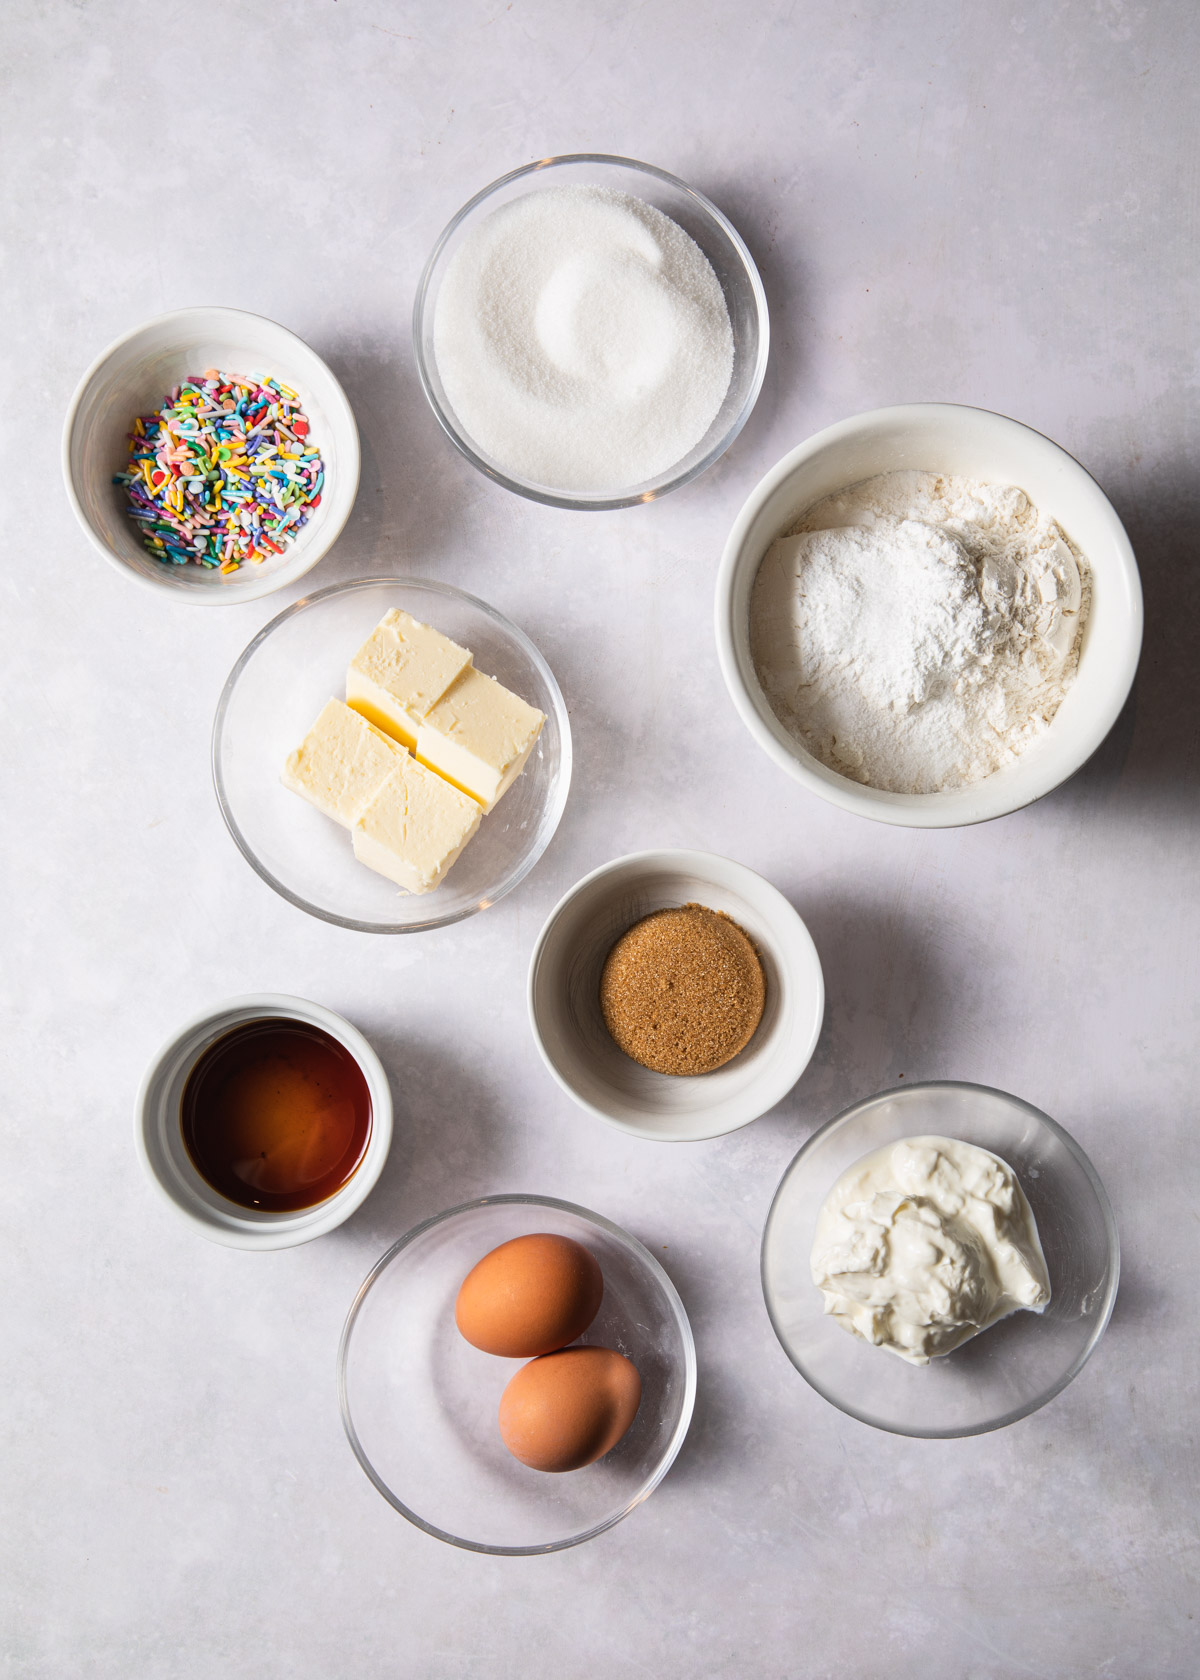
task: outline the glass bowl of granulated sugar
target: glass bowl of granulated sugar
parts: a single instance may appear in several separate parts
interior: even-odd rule
[[[715,595],[718,655],[729,693],[747,729],[770,759],[809,790],[853,813],[897,825],[928,828],[962,826],[1002,816],[1036,801],[1073,775],[1101,745],[1129,695],[1142,643],[1142,595],[1133,549],[1117,514],[1088,471],[1050,439],[1005,416],[963,406],[929,403],[876,410],[829,427],[784,457],[749,495],[726,544]]]
[[[533,500],[565,508],[607,510],[652,501],[696,478],[724,453],[749,418],[763,382],[769,341],[767,304],[755,263],[734,227],[706,197],[664,171],[633,160],[595,154],[543,159],[502,177],[471,198],[441,234],[424,269],[414,305],[414,343],[419,376],[433,412],[450,439],[475,467],[506,488]]]

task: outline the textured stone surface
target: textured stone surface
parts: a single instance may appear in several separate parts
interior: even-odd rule
[[[1200,18],[1190,3],[791,3],[316,0],[272,6],[15,2],[2,11],[4,434],[6,1058],[0,1176],[7,1499],[0,1559],[0,1655],[10,1675],[295,1680],[343,1676],[754,1677],[916,1675],[932,1680],[1192,1675],[1197,1644],[1196,1304],[1197,754],[1195,535],[1198,519],[1195,76]],[[363,484],[347,533],[312,582],[412,567],[482,594],[524,626],[551,659],[573,712],[578,774],[561,832],[528,883],[493,910],[435,936],[375,940],[307,920],[257,881],[224,832],[208,780],[210,715],[229,664],[289,595],[212,613],[158,600],[103,565],[76,528],[59,485],[59,428],[76,379],[105,342],[162,309],[221,301],[279,318],[314,344],[344,381],[363,431]],[[891,401],[927,398],[999,408],[1050,434],[1093,470],[1129,524],[1148,588],[1148,641],[1134,701],[1087,770],[1037,807],[979,830],[920,834],[863,823],[803,794],[751,746],[724,694],[712,645],[711,591],[723,538],[750,485],[788,448],[828,421]],[[338,1329],[359,1279],[396,1234],[453,1201],[509,1188],[561,1195],[601,1209],[659,1251],[693,1315],[702,1371],[696,1422],[676,1467],[648,1504],[597,1542],[544,1560],[495,1560],[450,1550],[405,1524],[371,1489],[343,1442],[332,1379]],[[1111,1331],[1078,1382],[1039,1415],[994,1436],[945,1445],[892,1439],[842,1417],[805,1386],[775,1343],[759,1296],[757,1242],[778,1175],[816,1123],[902,1075],[991,1081],[1039,1103],[1078,1136],[1109,1185],[1124,1239],[1126,1274]],[[591,148],[650,159],[707,191],[737,223],[760,262],[774,317],[772,359],[760,405],[736,446],[708,476],[660,504],[611,515],[574,516],[506,496],[458,457],[423,407],[407,324],[419,267],[444,221],[487,180],[540,154]],[[764,872],[807,917],[827,967],[828,1022],[810,1072],[777,1110],[735,1137],[696,1146],[648,1146],[574,1112],[540,1066],[524,1020],[523,973],[541,920],[572,880],[623,850],[673,843],[724,852]],[[356,1020],[385,1056],[399,1103],[398,1141],[380,1187],[350,1225],[306,1249],[255,1258],[200,1242],[150,1195],[131,1150],[132,1101],[145,1061],[180,1019],[221,995],[271,987],[317,997]],[[45,733],[75,748],[68,781],[43,781]]]

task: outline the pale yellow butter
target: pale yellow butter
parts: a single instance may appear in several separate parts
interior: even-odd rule
[[[521,772],[544,722],[544,714],[472,666],[463,671],[423,718],[417,731],[416,752],[418,759],[477,800],[485,812],[490,811]]]
[[[324,707],[300,746],[287,757],[281,777],[283,784],[348,829],[399,762],[410,757],[404,748],[340,701],[332,698]]]
[[[349,663],[346,684],[347,703],[380,728],[410,748],[415,746],[419,723],[462,672],[471,666],[472,654],[430,626],[422,624],[400,609],[392,609],[386,614]]]
[[[476,802],[405,754],[361,813],[351,830],[354,854],[362,862],[413,894],[426,893],[439,885],[481,823],[481,810]]]

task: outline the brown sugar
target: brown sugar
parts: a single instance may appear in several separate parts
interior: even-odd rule
[[[600,1002],[606,1026],[620,1049],[643,1066],[670,1075],[696,1075],[714,1071],[738,1054],[751,1039],[763,1013],[766,987],[761,963],[752,941],[730,917],[693,902],[679,908],[660,910],[640,920],[615,943],[605,962],[600,981]]]

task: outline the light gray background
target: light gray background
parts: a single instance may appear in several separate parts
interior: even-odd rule
[[[11,1675],[154,1677],[817,1677],[1191,1676],[1197,1667],[1196,1324],[1197,732],[1196,103],[1200,14],[1191,2],[1050,4],[488,0],[247,5],[13,0],[0,15],[4,137],[4,793],[8,1048],[0,1173],[6,1478],[1,1649]],[[578,771],[561,833],[524,887],[493,910],[438,935],[387,939],[343,933],[297,913],[255,878],[223,830],[208,781],[208,732],[218,690],[237,652],[292,595],[209,613],[154,598],[103,565],[74,524],[58,480],[59,427],[78,376],[103,344],[156,312],[210,301],[262,311],[307,337],[344,381],[363,432],[364,478],[349,529],[312,583],[412,568],[478,591],[528,630],[554,665],[572,711]],[[1038,807],[979,830],[919,834],[861,822],[805,795],[751,746],[721,686],[711,632],[712,587],[723,538],[748,489],[781,454],[825,423],[883,403],[928,398],[992,406],[1046,431],[1094,471],[1126,519],[1145,573],[1148,639],[1134,699],[1094,763]],[[702,1375],[696,1421],[675,1470],[646,1506],[593,1544],[543,1560],[496,1560],[455,1552],[411,1528],[374,1493],[343,1442],[332,1381],[336,1339],[355,1286],[386,1245],[418,1219],[473,1195],[516,1188],[583,1200],[660,1252],[694,1319]],[[1109,1335],[1074,1386],[1040,1414],[993,1437],[937,1445],[891,1438],[844,1418],[805,1386],[772,1338],[756,1275],[760,1228],[782,1168],[819,1121],[903,1075],[991,1081],[1041,1105],[1080,1138],[1110,1189],[1124,1239],[1125,1279]],[[707,477],[660,504],[611,515],[571,515],[506,496],[459,459],[424,407],[414,375],[408,316],[419,267],[444,221],[487,180],[540,154],[589,148],[631,154],[683,175],[731,215],[760,263],[773,314],[772,361],[756,415]],[[763,871],[807,918],[826,965],[829,1015],[812,1067],[791,1096],[747,1131],[707,1145],[654,1147],[574,1113],[537,1061],[522,1002],[528,953],[548,908],[579,875],[623,851],[657,844],[713,848]],[[131,1102],[146,1060],[180,1019],[222,995],[260,988],[298,991],[346,1012],[379,1047],[395,1083],[399,1138],[379,1189],[345,1229],[297,1252],[250,1257],[201,1242],[150,1195],[132,1154]]]

